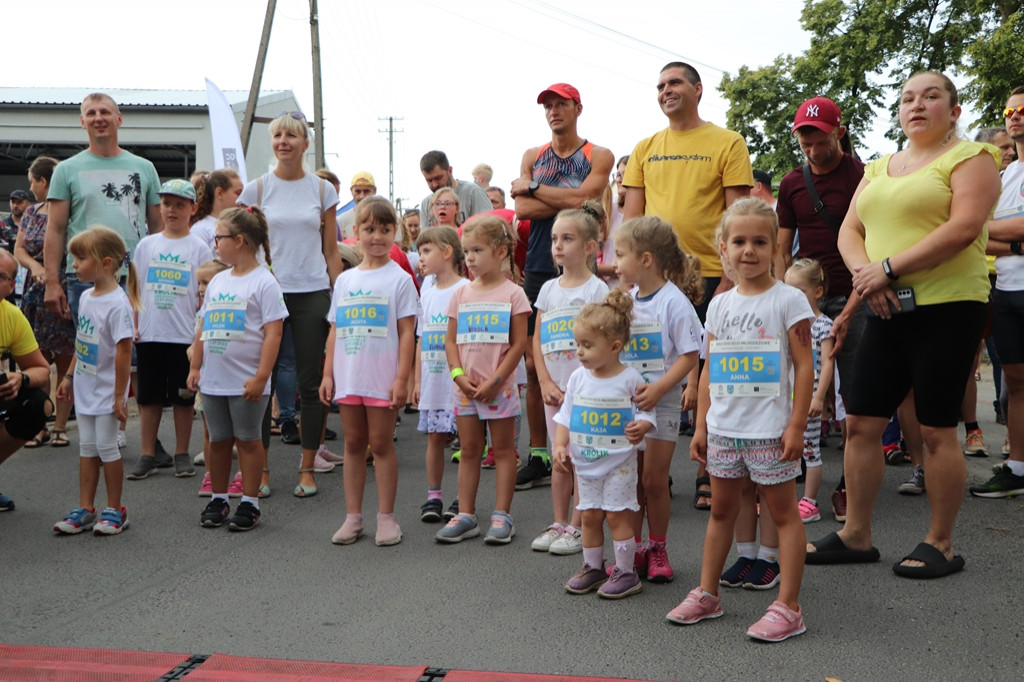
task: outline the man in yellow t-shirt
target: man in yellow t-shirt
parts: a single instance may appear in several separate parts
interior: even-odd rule
[[[662,68],[657,87],[659,105],[670,122],[667,128],[638,143],[630,156],[623,182],[627,189],[623,220],[654,214],[673,225],[683,250],[699,259],[705,281],[705,301],[696,309],[703,322],[708,302],[713,294],[731,288],[732,284],[724,275],[714,235],[722,213],[735,200],[748,195],[754,182],[747,144],[740,135],[699,118],[698,106],[703,90],[699,75],[693,67],[683,62],[671,62]]]

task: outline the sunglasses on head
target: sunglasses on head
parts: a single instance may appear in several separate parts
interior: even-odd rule
[[[302,121],[305,121],[306,119],[305,115],[300,111],[283,111],[278,113],[277,118],[284,116],[289,116],[294,119]]]
[[[1010,118],[1014,113],[1019,114],[1024,114],[1024,105],[1014,107],[1009,107],[1003,110],[1004,118]]]

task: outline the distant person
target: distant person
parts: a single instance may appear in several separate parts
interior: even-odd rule
[[[489,187],[493,176],[493,169],[489,165],[481,163],[474,167],[472,174],[475,184],[482,188],[486,188]]]
[[[191,218],[192,223],[190,233],[198,237],[210,248],[211,252],[215,251],[214,235],[217,219],[224,210],[235,206],[240,195],[244,188],[244,184],[236,171],[230,168],[226,168],[207,173],[205,172],[193,178],[193,185],[196,190],[197,211]]]
[[[353,175],[350,184],[350,192],[353,201],[358,204],[362,199],[376,194],[377,189],[373,175],[365,171],[361,171]],[[338,218],[338,229],[339,233],[338,242],[355,235],[353,229],[355,221],[355,206],[342,213]]]
[[[991,144],[999,148],[1001,155],[1001,163],[1000,172],[1005,171],[1009,164],[1018,158],[1014,141],[1007,133],[1006,128],[996,127],[991,127],[979,130],[975,137],[975,141]]]
[[[629,159],[628,155],[619,158],[616,164],[612,184],[615,189],[614,196],[607,202],[606,211],[608,218],[608,229],[599,252],[598,273],[611,288],[617,286],[619,281],[615,273],[615,259],[614,236],[623,219],[623,212],[626,196],[626,189],[622,183]]]
[[[20,224],[25,211],[31,203],[33,199],[32,195],[24,190],[18,189],[12,192],[9,198],[10,212],[0,224],[0,244],[10,252],[13,252]]]
[[[472,182],[456,180],[452,174],[453,170],[444,152],[435,150],[424,154],[420,162],[420,169],[431,193],[443,187],[450,187],[457,193],[460,203],[460,209],[457,221],[460,225],[472,216],[492,210],[491,203],[483,188]],[[421,203],[420,209],[424,227],[436,225],[428,205],[432,195],[428,195]]]
[[[491,186],[486,188],[485,192],[490,200],[493,208],[496,210],[506,208],[506,203],[505,192],[502,188],[495,186]]]
[[[750,192],[750,196],[758,198],[765,202],[770,207],[774,209],[777,202],[772,189],[772,177],[768,172],[758,169],[753,169],[754,185]]]

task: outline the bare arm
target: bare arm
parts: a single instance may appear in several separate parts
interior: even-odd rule
[[[65,252],[70,206],[68,200],[50,200],[49,217],[44,239],[44,248],[45,290],[44,299],[47,309],[52,313],[57,314],[66,319],[71,318],[66,296],[59,282],[59,271]]]
[[[796,229],[780,225],[778,233],[779,249],[775,261],[775,275],[777,279],[783,279],[785,272],[792,263],[792,252]]]
[[[805,319],[795,324],[787,331],[794,370],[794,380],[793,407],[789,423],[783,435],[784,461],[796,461],[803,455],[803,435],[805,430],[813,389],[814,374],[813,359],[811,347],[810,320]]]
[[[594,147],[592,153],[592,170],[578,188],[565,188],[541,184],[535,191],[533,196],[556,211],[571,208],[579,208],[586,199],[599,199],[603,192],[615,160],[609,149]]]
[[[646,204],[645,187],[629,186],[626,193],[625,204],[623,208],[623,221],[644,216],[646,208]]]
[[[744,185],[739,186],[730,186],[724,187],[725,201],[725,207],[727,208],[740,198],[749,197],[751,187]]]
[[[28,253],[24,245],[24,229],[19,229],[14,247],[13,254],[19,264],[29,270],[29,276],[39,281],[45,281],[45,269],[39,262]]]
[[[343,271],[343,264],[337,244],[337,226],[335,208],[331,207],[324,212],[321,228],[322,246],[322,251],[326,261],[330,284],[333,289],[336,278]]]
[[[407,394],[409,377],[414,363],[413,357],[416,347],[415,332],[416,316],[407,316],[397,320],[399,339],[399,354],[396,378],[391,388],[391,408],[397,408],[406,404],[409,398]]]
[[[1024,240],[1024,216],[1020,216],[996,220],[992,220],[987,223],[990,240],[993,240],[1007,243],[1018,240]]]

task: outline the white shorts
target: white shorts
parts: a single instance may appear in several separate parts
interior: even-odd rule
[[[631,456],[627,461],[604,476],[596,478],[586,478],[577,476],[578,490],[578,510],[599,509],[612,512],[617,512],[626,510],[639,511],[637,496],[637,459]]]

